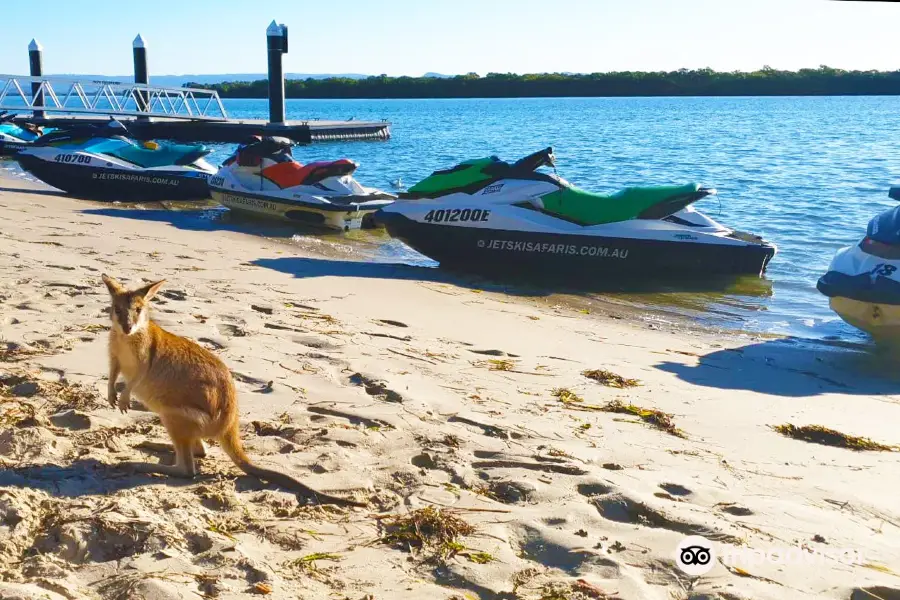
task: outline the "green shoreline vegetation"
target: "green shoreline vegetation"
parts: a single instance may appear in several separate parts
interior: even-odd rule
[[[900,71],[848,71],[822,66],[816,69],[786,71],[765,67],[756,71],[717,72],[710,69],[682,70],[667,72],[618,72],[583,74],[508,74],[490,73],[483,77],[473,73],[449,77],[405,77],[373,76],[361,79],[343,78],[288,80],[285,84],[287,98],[325,99],[454,98],[575,97],[692,96],[811,96],[834,95],[900,95]],[[253,81],[242,81],[207,84],[186,83],[185,87],[213,89],[223,98],[267,98],[267,79]]]

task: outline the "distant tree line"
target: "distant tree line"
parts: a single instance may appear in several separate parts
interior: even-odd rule
[[[660,72],[618,72],[583,74],[509,74],[491,73],[483,77],[473,73],[451,77],[405,77],[373,76],[361,79],[342,78],[286,80],[286,94],[288,98],[411,98],[538,97],[709,96],[842,95],[900,95],[900,71],[848,71],[822,66],[817,69],[802,69],[798,71],[783,71],[767,67],[751,72],[719,72],[707,69]],[[208,84],[186,83],[185,87],[213,89],[225,98],[267,98],[267,79],[253,81],[242,81]]]

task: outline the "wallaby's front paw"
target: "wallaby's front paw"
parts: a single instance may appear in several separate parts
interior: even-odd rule
[[[130,405],[130,394],[124,392],[119,396],[117,405],[119,409],[123,414],[128,412]]]
[[[116,408],[118,405],[117,395],[115,391],[111,391],[108,395],[108,402],[112,408]]]

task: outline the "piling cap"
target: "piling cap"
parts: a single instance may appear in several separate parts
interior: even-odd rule
[[[133,43],[133,48],[145,48],[145,42],[141,35],[139,34],[134,38]]]
[[[267,28],[266,32],[267,36],[276,37],[284,37],[284,28],[278,24],[274,19]]]
[[[28,50],[31,52],[38,51],[42,51],[43,49],[42,45],[34,39],[32,39],[28,46]]]

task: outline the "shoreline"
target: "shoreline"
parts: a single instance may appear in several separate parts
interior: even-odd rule
[[[145,211],[74,200],[0,174],[0,419],[0,512],[17,516],[0,522],[0,594],[30,598],[196,597],[199,592],[228,600],[262,594],[272,598],[468,598],[538,600],[545,597],[639,600],[788,600],[824,598],[851,600],[900,594],[900,516],[893,491],[900,487],[900,452],[856,451],[788,438],[771,429],[781,424],[819,425],[889,445],[900,444],[900,380],[889,364],[850,352],[814,353],[796,341],[649,324],[515,298],[393,265],[353,263],[298,252],[298,247],[225,227],[207,228]],[[134,473],[130,463],[168,460],[165,431],[137,402],[125,416],[105,405],[107,294],[99,278],[102,271],[129,283],[167,278],[151,316],[162,326],[210,348],[232,369],[238,387],[243,438],[251,458],[291,473],[317,489],[370,501],[370,511],[301,507],[290,495],[240,474],[216,446],[199,466],[204,477],[188,483]],[[728,548],[859,549],[867,564],[717,566],[697,580],[678,570],[672,555],[685,535],[702,535]],[[431,549],[384,543],[391,520],[428,506],[449,511],[476,529],[435,562]],[[675,429],[660,430],[622,406],[665,412]],[[609,386],[583,375],[592,370],[608,370]]]
[[[403,256],[386,259],[378,254],[383,241],[377,240],[376,234],[357,231],[352,238],[316,231],[300,232],[294,226],[238,217],[236,221],[228,219],[228,212],[211,201],[205,207],[196,202],[168,202],[157,207],[154,203],[122,204],[82,201],[98,208],[117,208],[123,210],[156,210],[169,211],[168,220],[177,227],[196,228],[198,219],[210,224],[205,230],[211,232],[223,230],[246,234],[284,246],[284,251],[356,265],[369,264],[373,270],[393,267],[399,271],[420,272],[422,278],[467,287],[479,287],[484,291],[510,297],[539,306],[565,306],[573,315],[586,316],[596,313],[605,318],[620,319],[644,326],[663,327],[673,331],[692,331],[712,336],[766,340],[782,339],[798,341],[812,346],[840,347],[863,352],[879,351],[869,339],[833,339],[739,327],[738,315],[719,316],[716,323],[702,321],[708,307],[700,298],[655,298],[667,295],[666,289],[642,290],[638,288],[601,290],[560,288],[558,283],[510,281],[499,281],[490,277],[446,271],[416,263]],[[39,190],[55,190],[18,169],[11,160],[11,168],[0,172],[0,188],[5,180],[14,181]],[[728,295],[727,287],[700,287],[687,293]],[[205,210],[222,212],[227,220],[208,219],[209,214],[197,215]],[[653,299],[637,297],[648,293]],[[416,277],[412,273],[399,277]]]

